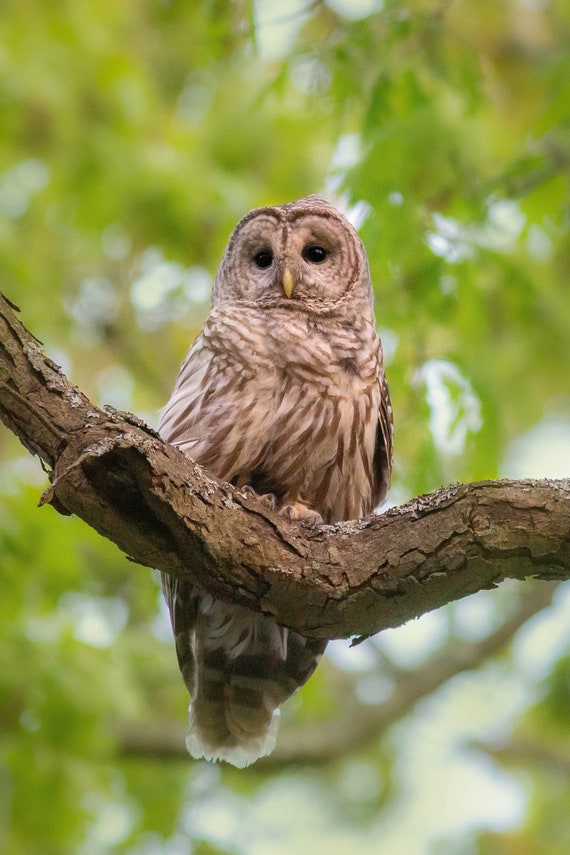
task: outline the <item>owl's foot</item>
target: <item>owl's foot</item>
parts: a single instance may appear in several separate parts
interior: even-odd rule
[[[276,506],[276,499],[273,493],[258,494],[250,485],[245,485],[241,487],[240,494],[247,499],[253,499],[259,502],[270,510],[275,510]]]
[[[301,501],[287,502],[278,506],[277,499],[273,493],[267,493],[263,494],[257,493],[251,485],[246,484],[240,487],[240,492],[244,499],[253,499],[272,511],[276,510],[280,515],[285,517],[290,521],[299,521],[317,527],[323,523],[323,519],[319,513]]]
[[[296,502],[283,505],[278,510],[279,514],[286,517],[290,521],[300,521],[316,527],[322,524],[323,520],[321,516],[318,512],[301,502]]]

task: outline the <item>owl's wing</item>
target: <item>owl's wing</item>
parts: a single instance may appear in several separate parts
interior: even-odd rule
[[[191,446],[204,434],[202,423],[207,420],[208,414],[207,402],[214,396],[216,384],[215,353],[209,346],[202,332],[193,343],[180,369],[172,395],[161,413],[159,432],[165,440],[187,452],[193,458]]]
[[[220,332],[216,330],[215,321],[210,321],[196,340],[182,366],[172,396],[162,412],[159,431],[163,438],[179,448],[222,480],[231,481],[237,474],[245,484],[248,473],[255,469],[263,455],[274,409],[275,386],[268,381],[270,368],[248,363],[248,351],[239,340],[232,348],[232,342],[223,341],[223,333],[231,334],[227,324]],[[241,338],[246,334],[240,329]]]
[[[378,422],[374,462],[374,469],[377,479],[377,495],[376,504],[380,503],[385,497],[390,485],[391,479],[393,448],[393,414],[388,385],[382,368],[380,378],[380,400],[378,412]]]
[[[190,694],[194,694],[195,674],[196,666],[194,654],[194,641],[198,604],[196,598],[193,594],[193,586],[165,573],[161,573],[163,595],[169,611],[179,667],[185,684]]]

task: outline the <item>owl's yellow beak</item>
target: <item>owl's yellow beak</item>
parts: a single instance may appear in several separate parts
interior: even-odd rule
[[[291,298],[294,288],[295,284],[293,276],[289,268],[285,267],[283,274],[282,282],[282,286],[285,294],[287,298]]]

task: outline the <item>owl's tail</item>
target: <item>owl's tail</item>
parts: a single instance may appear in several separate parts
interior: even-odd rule
[[[189,708],[189,728],[186,744],[192,757],[226,761],[241,768],[270,753],[275,746],[280,714],[279,706],[311,676],[326,645],[325,641],[307,638],[298,633],[279,626],[272,619],[240,606],[230,605],[215,599],[203,591],[194,597],[195,619],[193,638],[180,639],[175,629],[180,667],[193,699]]]

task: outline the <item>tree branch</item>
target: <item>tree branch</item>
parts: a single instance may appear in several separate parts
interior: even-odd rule
[[[507,646],[519,630],[528,620],[551,604],[557,584],[529,585],[513,612],[493,631],[483,639],[471,642],[452,637],[417,668],[402,670],[394,684],[393,693],[381,704],[370,704],[359,701],[355,694],[353,681],[343,673],[344,683],[338,706],[339,712],[329,718],[308,724],[288,725],[284,721],[275,750],[256,764],[256,769],[264,771],[292,764],[318,764],[327,763],[365,749],[386,730],[409,714],[421,699],[429,696],[457,674],[476,669]],[[112,728],[120,755],[140,759],[187,762],[188,756],[185,746],[185,726],[165,721],[149,725],[129,722],[115,724]],[[383,667],[377,667],[376,674],[383,674]]]
[[[76,514],[139,563],[200,584],[219,597],[273,614],[279,622],[318,637],[368,636],[384,628],[397,626],[434,608],[509,578],[565,579],[570,577],[570,481],[501,481],[449,486],[376,517],[312,529],[288,522],[228,485],[217,481],[133,416],[95,407],[42,352],[39,344],[17,319],[10,303],[0,296],[0,419],[50,468],[51,485],[41,499],[62,513]]]
[[[492,758],[499,761],[506,767],[532,767],[541,769],[554,775],[559,779],[562,777],[570,783],[570,752],[566,744],[550,744],[541,741],[523,737],[514,737],[505,744],[492,744],[477,742],[471,743],[470,747],[480,751]]]

